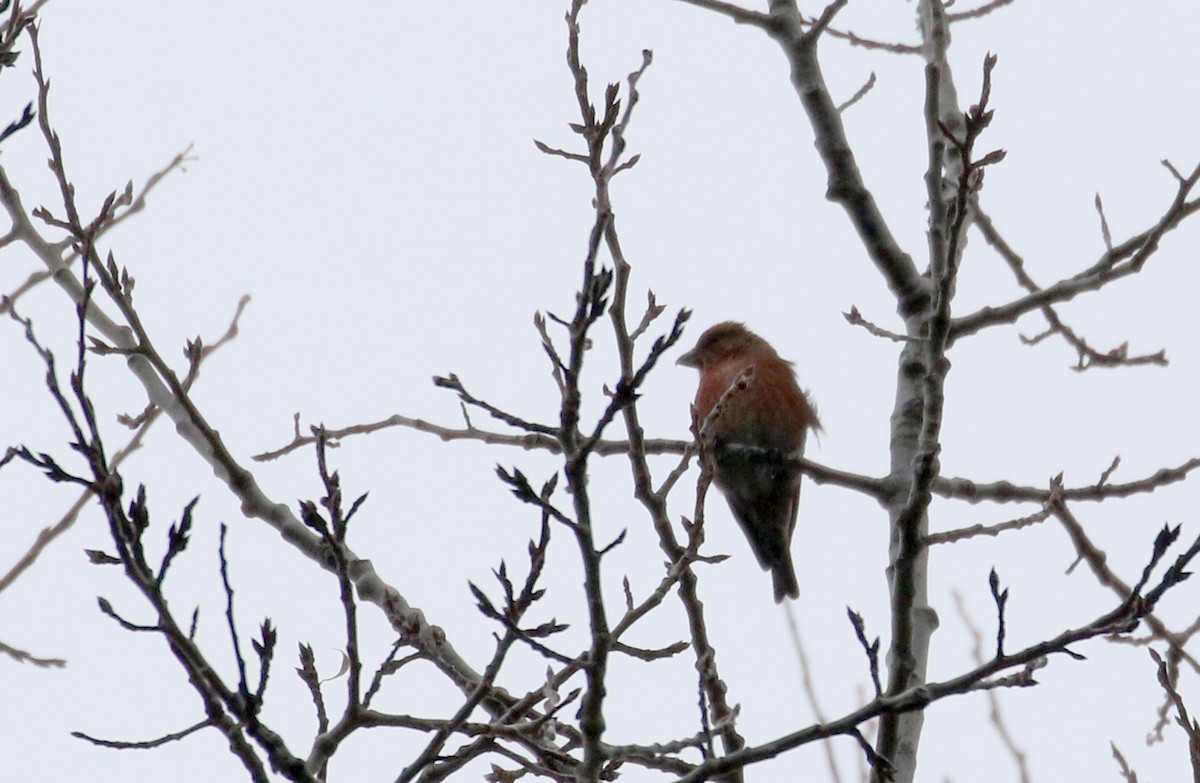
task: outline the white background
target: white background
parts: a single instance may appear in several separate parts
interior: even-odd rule
[[[336,428],[402,413],[454,426],[459,404],[429,378],[456,371],[472,392],[522,416],[553,423],[557,394],[530,321],[535,311],[570,312],[592,213],[584,168],[537,153],[531,139],[577,148],[562,3],[163,3],[54,0],[40,25],[54,122],[85,211],[131,179],[138,183],[191,143],[194,160],[154,191],[148,211],[115,230],[104,244],[137,280],[136,302],[159,348],[181,367],[185,339],[222,333],[242,293],[253,296],[238,338],[209,361],[194,396],[240,460],[290,441],[292,414]],[[884,474],[897,348],[844,323],[851,305],[884,327],[898,327],[891,299],[840,209],[824,201],[825,176],[780,51],[761,33],[675,1],[596,0],[583,14],[583,49],[596,97],[655,51],[628,140],[643,159],[613,187],[619,232],[634,269],[635,307],[648,288],[667,306],[695,310],[687,342],[714,321],[743,319],[793,361],[818,404],[826,431],[809,455],[838,469]],[[1189,171],[1200,156],[1194,3],[1027,0],[955,28],[951,55],[964,108],[976,97],[984,54],[999,54],[992,96],[997,118],[981,146],[1010,152],[988,175],[982,204],[1044,285],[1088,266],[1104,251],[1092,198],[1100,192],[1117,241],[1149,226],[1175,193],[1164,158]],[[1196,455],[1196,229],[1186,226],[1170,236],[1143,273],[1060,309],[1097,348],[1168,349],[1170,367],[1071,372],[1075,356],[1060,340],[1025,348],[1017,336],[1042,331],[1040,315],[962,342],[952,351],[943,457],[944,474],[1041,486],[1062,470],[1069,485],[1091,484],[1119,453],[1125,481]],[[93,509],[0,599],[0,640],[38,655],[69,659],[62,671],[0,661],[0,744],[5,780],[239,780],[245,775],[214,730],[154,751],[107,751],[69,737],[73,729],[112,739],[147,739],[200,721],[203,710],[158,637],[128,634],[95,609],[100,594],[135,622],[150,616],[116,569],[87,565],[83,548],[111,549],[101,517]],[[537,520],[492,476],[495,463],[520,466],[538,483],[555,468],[548,456],[457,443],[397,429],[349,440],[331,455],[350,497],[370,490],[350,543],[481,668],[492,642],[465,583],[485,585],[501,557],[518,573]],[[161,422],[125,468],[127,486],[146,482],[158,541],[190,497],[200,494],[195,535],[167,588],[181,617],[201,605],[200,639],[228,676],[233,672],[215,560],[218,522],[229,523],[230,567],[245,635],[269,614],[281,634],[265,719],[304,753],[315,722],[308,694],[293,673],[297,642],[313,644],[325,674],[336,673],[343,642],[334,582],[240,511],[203,463]],[[1145,781],[1187,778],[1186,741],[1173,725],[1164,744],[1144,747],[1161,696],[1145,649],[1092,642],[1082,663],[1056,657],[1033,689],[999,694],[1005,716],[1036,781],[1119,779],[1108,744],[1115,741]],[[802,594],[794,606],[827,718],[855,708],[868,694],[865,662],[844,613],[853,606],[886,644],[886,520],[876,505],[843,490],[807,484],[794,551]],[[1096,617],[1116,602],[1083,567],[1064,575],[1075,554],[1062,530],[1049,521],[1038,529],[934,550],[931,598],[940,615],[929,676],[945,679],[970,666],[970,641],[950,596],[961,591],[988,638],[995,631],[986,575],[994,565],[1010,590],[1009,645],[1021,646]],[[813,722],[783,615],[720,499],[709,503],[708,551],[733,557],[700,573],[713,642],[748,742],[765,741]],[[875,71],[876,89],[844,117],[866,179],[902,245],[924,266],[922,61],[825,41],[821,56],[835,99],[846,99]],[[614,743],[667,741],[695,731],[695,672],[685,658],[662,664],[614,663],[607,738]],[[1015,766],[987,721],[987,700],[975,694],[941,703],[928,712],[918,780],[1016,780]],[[1076,509],[1120,576],[1134,582],[1161,524],[1184,522],[1186,539],[1200,533],[1193,487],[1177,485],[1134,500]],[[66,430],[42,390],[42,369],[14,323],[0,328],[0,445],[22,443],[70,462]],[[630,534],[605,571],[615,608],[625,574],[641,595],[657,583],[662,558],[646,519],[629,500],[628,468],[613,457],[596,466],[593,488],[604,535]],[[75,498],[15,464],[0,472],[5,569]],[[391,780],[422,744],[421,737],[380,729],[351,739],[331,766],[332,779]],[[651,437],[685,437],[695,372],[666,363],[645,386],[641,415]],[[569,535],[558,531],[543,618],[573,623],[559,648],[572,653],[584,642],[581,579]],[[378,707],[432,718],[453,713],[460,697],[430,666],[416,665],[388,685]],[[58,204],[42,141],[33,127],[5,142],[0,159],[30,206]],[[1017,296],[1012,276],[974,233],[959,284],[958,314]],[[116,357],[92,361],[91,388],[114,446],[124,438],[114,414],[140,411],[146,400]],[[916,42],[914,3],[857,0],[836,21],[864,37]],[[18,305],[67,364],[74,309],[59,291],[45,284]],[[254,467],[267,494],[281,503],[320,496],[311,452]],[[936,503],[934,529],[999,522],[1037,509]],[[752,772],[749,779],[828,778],[824,754],[813,746]],[[618,372],[603,323],[585,379],[593,415]],[[25,42],[18,65],[0,77],[5,118],[35,96]],[[672,606],[629,641],[651,647],[684,638],[680,612]],[[378,612],[363,608],[364,659],[377,664],[393,638]],[[0,291],[13,291],[37,265],[31,255],[5,250]],[[501,677],[517,693],[536,686],[545,662],[526,656]],[[1195,587],[1187,584],[1161,611],[1178,628],[1195,616]],[[836,742],[846,780],[859,775],[857,746]],[[675,515],[690,514],[692,483],[672,495]],[[336,707],[345,681],[326,685]],[[1189,672],[1184,696],[1200,693]]]

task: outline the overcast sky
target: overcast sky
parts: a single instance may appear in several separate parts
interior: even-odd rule
[[[190,146],[188,164],[155,189],[145,212],[112,232],[103,246],[137,279],[136,302],[159,346],[181,368],[184,340],[223,333],[243,293],[252,296],[237,339],[208,362],[194,396],[240,460],[290,441],[293,419],[337,427],[403,414],[458,426],[459,403],[429,378],[455,371],[474,394],[531,419],[555,420],[557,392],[531,322],[535,311],[570,312],[593,212],[584,168],[537,152],[532,139],[574,149],[577,111],[566,66],[565,2],[50,2],[41,17],[42,59],[52,83],[50,112],[83,208],[94,212],[108,192],[143,180]],[[844,322],[852,305],[882,327],[900,329],[891,298],[840,209],[824,200],[825,176],[779,48],[757,31],[669,0],[593,0],[583,14],[583,50],[596,98],[654,51],[628,140],[642,160],[613,186],[618,229],[634,270],[634,302],[651,289],[663,305],[695,311],[686,343],[715,321],[742,319],[791,359],[818,404],[825,429],[809,456],[834,468],[883,475],[898,349]],[[964,108],[977,96],[984,54],[997,53],[992,100],[996,119],[980,146],[1009,152],[988,174],[981,201],[1041,284],[1088,267],[1104,250],[1093,198],[1100,193],[1116,241],[1149,227],[1175,194],[1163,158],[1188,171],[1200,160],[1200,111],[1194,99],[1200,7],[1186,1],[1020,0],[982,20],[957,25],[950,54]],[[1093,483],[1119,453],[1121,481],[1184,462],[1198,452],[1197,227],[1171,233],[1144,273],[1062,307],[1062,314],[1100,349],[1167,350],[1170,366],[1073,372],[1074,352],[1055,338],[1028,348],[1018,338],[1042,331],[1040,315],[963,342],[952,350],[942,466],[947,475],[1045,486],[1060,471],[1072,485]],[[11,780],[210,781],[244,774],[214,731],[154,751],[101,750],[68,736],[74,730],[117,740],[147,739],[199,722],[203,710],[159,638],[125,632],[94,608],[100,594],[135,621],[150,617],[117,570],[87,565],[82,549],[111,549],[101,516],[93,509],[0,599],[0,641],[70,665],[46,671],[0,659],[0,745]],[[537,520],[493,477],[494,464],[517,465],[541,482],[556,466],[546,455],[492,449],[394,429],[348,440],[332,455],[350,496],[371,491],[350,543],[481,668],[492,644],[465,583],[485,584],[501,557],[520,564]],[[229,523],[230,566],[247,635],[269,614],[281,633],[268,715],[301,750],[314,724],[309,696],[292,672],[297,642],[313,644],[324,672],[336,673],[342,639],[335,584],[239,508],[203,463],[161,422],[126,467],[126,485],[146,482],[158,534],[198,494],[196,535],[167,592],[182,615],[201,605],[200,639],[231,674],[215,558],[218,522]],[[1145,649],[1091,642],[1084,662],[1054,659],[1035,687],[999,697],[1035,781],[1119,779],[1108,744],[1115,741],[1145,781],[1186,777],[1186,741],[1173,725],[1164,744],[1144,746],[1161,699]],[[794,550],[802,597],[794,605],[826,716],[842,715],[866,699],[867,671],[844,611],[853,606],[886,641],[886,518],[872,501],[807,483]],[[994,565],[1011,591],[1009,636],[1014,647],[1095,618],[1115,601],[1082,566],[1061,529],[1048,522],[1038,529],[934,550],[931,601],[940,614],[929,673],[940,680],[970,666],[970,640],[951,597],[961,592],[986,637],[995,632],[986,575]],[[707,547],[732,559],[701,574],[711,633],[748,741],[762,742],[811,723],[784,616],[721,500],[710,497]],[[925,266],[923,62],[826,40],[821,53],[835,99],[845,100],[875,72],[876,88],[844,115],[864,176],[903,247]],[[694,732],[694,669],[686,662],[616,666],[609,722],[612,742],[662,742]],[[976,694],[939,704],[928,713],[918,780],[1015,780],[1014,764],[987,721],[987,700]],[[1134,582],[1161,524],[1184,522],[1185,538],[1200,534],[1196,487],[1185,484],[1132,500],[1077,509],[1122,578]],[[15,324],[0,325],[0,447],[19,442],[67,458],[66,430],[41,392],[42,371]],[[615,601],[623,574],[642,592],[657,584],[661,556],[649,525],[628,501],[628,466],[613,457],[594,476],[603,531],[630,535],[607,567]],[[5,531],[2,570],[73,503],[73,494],[13,465],[0,472]],[[641,412],[650,436],[685,438],[695,372],[673,366],[673,354],[645,386]],[[407,735],[379,731],[345,747],[332,768],[335,779],[391,780],[417,747]],[[1,161],[30,206],[58,206],[42,139],[32,127],[5,141]],[[976,233],[965,256],[956,312],[1011,300],[1020,289]],[[916,43],[914,2],[854,0],[837,24],[869,38]],[[115,357],[94,360],[93,393],[115,445],[123,440],[115,414],[141,411],[146,399]],[[254,468],[269,497],[292,505],[321,491],[309,451]],[[562,535],[550,577],[552,611],[574,625],[565,649],[583,643],[578,563]],[[381,707],[431,716],[452,712],[459,697],[430,670],[396,685]],[[72,304],[47,284],[19,305],[62,357],[71,356]],[[1037,508],[935,504],[934,530],[1025,516]],[[827,779],[823,752],[811,747],[755,772],[749,779]],[[0,77],[0,124],[35,96],[26,42],[16,68]],[[598,412],[618,370],[606,335],[590,360],[585,413]],[[655,647],[683,637],[681,614],[673,607],[631,641]],[[363,610],[368,663],[380,661],[393,637],[378,611]],[[12,292],[37,266],[34,257],[5,248],[0,292]],[[1181,628],[1195,616],[1196,585],[1187,585],[1161,614]],[[545,662],[514,661],[511,685],[530,688]],[[860,768],[856,745],[836,742],[846,780]],[[691,513],[691,480],[673,494],[673,513]],[[1200,711],[1200,682],[1185,672],[1183,692]]]

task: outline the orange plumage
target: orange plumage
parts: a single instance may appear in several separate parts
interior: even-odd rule
[[[791,363],[782,359],[771,345],[739,323],[725,322],[713,326],[703,333],[693,349],[679,358],[678,364],[698,369],[701,375],[693,409],[696,428],[701,434],[713,471],[713,481],[725,496],[736,521],[743,530],[760,565],[772,574],[776,603],[799,593],[789,547],[796,523],[801,474],[785,457],[802,454],[808,429],[821,427],[809,399],[797,384]]]

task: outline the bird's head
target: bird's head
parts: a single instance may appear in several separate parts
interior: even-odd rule
[[[721,362],[729,358],[758,355],[776,356],[775,352],[767,342],[746,328],[744,324],[730,321],[717,324],[706,330],[700,337],[695,347],[678,358],[677,364],[698,369]]]

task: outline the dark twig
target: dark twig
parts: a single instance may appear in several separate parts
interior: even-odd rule
[[[467,392],[457,375],[452,373],[447,376],[434,376],[433,381],[435,386],[456,392],[462,402],[467,405],[481,409],[494,418],[510,426],[531,433],[536,433],[544,435],[553,435],[555,429],[548,426],[528,421],[517,416],[503,411],[488,403],[475,397]]]
[[[870,675],[875,692],[876,699],[881,697],[883,692],[879,672],[879,662],[880,640],[878,636],[872,641],[868,642],[865,630],[865,624],[862,617],[856,612],[848,608],[847,613],[854,629],[855,634],[867,657]]]
[[[221,524],[220,528],[218,554],[219,558],[219,569],[226,600],[225,616],[237,667],[239,692],[244,696],[248,696],[250,692],[247,679],[245,661],[241,651],[240,642],[240,636],[237,629],[234,612],[234,592],[229,577],[225,546],[228,529],[225,524]]]
[[[1159,683],[1174,706],[1176,722],[1184,731],[1188,738],[1189,756],[1193,774],[1193,780],[1200,783],[1200,723],[1190,717],[1182,698],[1169,674],[1167,665],[1159,654],[1152,648],[1148,651],[1158,667],[1157,675]]]
[[[996,658],[1004,657],[1004,642],[1006,633],[1005,616],[1005,610],[1009,594],[1008,589],[1000,590],[998,574],[993,567],[989,575],[989,588],[997,611]]]
[[[986,690],[989,707],[990,719],[1005,747],[1012,756],[1017,767],[1019,783],[1030,783],[1030,777],[1025,753],[1016,743],[1002,715],[997,690]],[[981,631],[974,625],[960,593],[956,589],[953,593],[956,608],[960,618],[972,637],[972,657],[977,665],[984,664],[984,655],[983,651],[984,637]]]
[[[1069,508],[1064,500],[1055,500],[1052,505],[1053,514],[1063,526],[1075,547],[1080,559],[1087,563],[1098,582],[1126,601],[1137,594],[1107,566],[1107,556],[1092,543],[1081,525]],[[1183,640],[1173,633],[1151,612],[1146,612],[1145,621],[1156,637],[1167,643],[1172,654],[1178,655],[1192,667],[1194,671],[1200,672],[1200,662],[1185,649]],[[1165,551],[1159,549],[1159,545],[1164,539],[1160,531],[1155,548],[1155,564]],[[1145,584],[1148,568],[1139,584]]]
[[[116,749],[150,749],[183,739],[199,731],[212,725],[212,721],[207,719],[178,732],[174,732],[152,740],[140,741],[120,741],[100,739],[79,731],[70,732],[72,736],[98,746]]]

